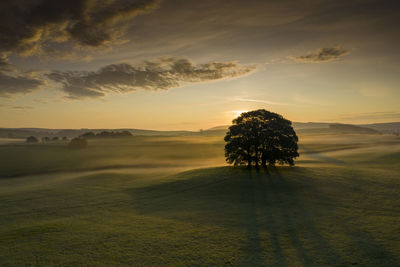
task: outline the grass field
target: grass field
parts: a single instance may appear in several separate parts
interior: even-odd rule
[[[124,265],[128,266],[169,265],[179,266],[196,265],[239,266],[400,266],[400,138],[388,135],[318,135],[309,134],[300,136],[300,157],[295,167],[278,167],[267,172],[230,167],[224,163],[222,137],[139,137],[90,141],[88,149],[68,150],[62,142],[48,145],[5,144],[0,146],[0,192],[0,266],[60,266],[101,266]]]

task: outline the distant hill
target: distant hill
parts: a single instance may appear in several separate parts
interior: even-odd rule
[[[300,133],[312,133],[316,132],[323,133],[335,132],[348,133],[377,134],[375,133],[396,134],[400,134],[400,122],[381,123],[365,124],[352,124],[330,123],[320,123],[310,122],[306,123],[300,122],[293,122],[293,128]]]
[[[370,134],[389,133],[391,134],[396,133],[400,133],[400,122],[387,123],[365,124],[361,125],[347,124],[336,123],[316,122],[293,122],[293,126],[295,130],[299,133],[327,133],[349,133]],[[219,132],[222,136],[228,129],[229,125],[223,125],[211,128],[205,131],[212,131],[215,133]]]
[[[92,132],[96,134],[106,131],[114,131],[118,132],[127,131],[136,136],[173,136],[192,135],[197,132],[185,131],[158,131],[154,130],[134,129],[55,129],[33,128],[0,128],[0,138],[25,138],[29,136],[35,136],[40,138],[45,137],[53,138],[54,137],[66,137],[71,138],[79,136],[84,134],[88,132]]]
[[[140,129],[120,128],[122,129],[58,129],[36,128],[0,128],[0,138],[25,138],[29,136],[35,136],[39,138],[46,137],[52,138],[57,137],[61,138],[66,137],[71,138],[79,136],[88,132],[92,132],[96,134],[106,131],[118,131],[116,132],[128,131],[135,136],[223,136],[228,129],[229,125],[222,125],[199,131],[164,131]],[[372,134],[381,133],[400,134],[400,122],[365,124],[360,125],[335,123],[313,122],[293,122],[293,126],[298,133],[357,133]]]
[[[222,130],[226,131],[229,127],[229,125],[221,125],[223,126],[218,126],[207,129],[206,131],[218,131]]]
[[[379,123],[369,124],[359,125],[362,126],[367,127],[372,129],[377,130],[383,133],[395,133],[399,134],[400,132],[400,122],[392,122],[390,123]]]
[[[301,133],[324,133],[337,132],[339,131],[349,133],[379,133],[379,131],[374,129],[367,128],[369,127],[350,124],[331,123],[327,122],[293,122],[293,128],[297,131]],[[228,129],[230,125],[223,125],[221,126],[217,126],[209,129],[206,131],[222,131],[225,133]],[[337,128],[336,125],[340,125]]]
[[[329,129],[335,132],[342,133],[348,133],[367,134],[381,134],[381,132],[377,130],[366,127],[356,125],[346,124],[330,124],[329,127]]]
[[[293,122],[292,124],[295,129],[308,129],[325,128],[329,128],[330,123],[312,122]]]
[[[293,122],[292,124],[295,129],[308,129],[325,128],[329,128],[330,123],[304,122]],[[218,131],[222,130],[227,131],[227,130],[229,127],[229,125],[224,125],[220,126],[217,126],[206,130],[209,131]]]

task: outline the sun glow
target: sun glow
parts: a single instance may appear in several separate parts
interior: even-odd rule
[[[241,115],[242,113],[247,112],[249,111],[247,110],[233,110],[232,113],[233,113],[235,118]]]

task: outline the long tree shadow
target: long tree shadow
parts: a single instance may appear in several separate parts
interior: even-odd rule
[[[242,228],[246,229],[247,241],[243,251],[245,256],[240,261],[240,266],[263,266],[267,265],[282,266],[290,265],[286,258],[287,251],[282,246],[281,241],[287,235],[296,253],[297,260],[304,266],[313,266],[313,261],[308,250],[318,250],[327,246],[322,246],[323,238],[315,232],[310,238],[316,246],[306,249],[304,243],[298,232],[299,225],[308,222],[307,231],[316,232],[315,227],[312,222],[310,213],[303,209],[295,191],[276,169],[271,174],[264,171],[253,171],[231,168],[214,168],[212,169],[189,171],[178,175],[179,179],[174,181],[143,188],[136,188],[128,191],[133,196],[135,207],[142,213],[186,221],[191,221],[195,220],[200,223],[217,224],[225,227]],[[335,262],[342,262],[333,250],[323,251],[335,258]],[[268,240],[260,236],[261,231],[268,234]],[[293,210],[299,211],[294,214]]]
[[[400,266],[400,259],[396,257],[381,244],[365,231],[354,227],[346,227],[343,225],[343,230],[350,239],[351,245],[352,247],[356,247],[358,251],[355,251],[354,259],[352,262],[353,265],[368,266],[388,266],[393,267]]]
[[[269,262],[268,265],[281,266],[287,266],[287,264],[284,253],[283,249],[280,244],[279,239],[278,225],[279,223],[276,219],[276,217],[273,210],[276,203],[274,203],[271,192],[272,192],[271,188],[267,187],[263,181],[270,178],[270,173],[266,170],[262,170],[261,172],[257,170],[256,175],[252,175],[254,183],[253,184],[258,190],[253,191],[256,195],[258,201],[257,206],[260,210],[261,215],[263,215],[262,226],[262,230],[266,230],[269,234],[271,247],[274,258],[274,262]]]
[[[336,199],[336,194],[332,197],[326,196],[322,190],[323,186],[338,186],[336,182],[330,182],[326,179],[315,179],[316,173],[307,168],[281,168],[271,169],[270,173],[263,171],[251,171],[238,168],[221,167],[217,168],[194,170],[177,174],[171,177],[164,182],[140,188],[133,188],[126,191],[132,197],[134,209],[142,214],[195,223],[197,225],[206,225],[217,226],[221,229],[227,229],[233,233],[245,230],[246,240],[242,249],[242,255],[230,263],[242,266],[290,266],[294,265],[311,266],[345,266],[362,261],[355,259],[344,258],[343,251],[338,247],[338,242],[326,232],[326,221],[335,217],[335,208],[340,204],[340,200]],[[370,258],[375,256],[368,255],[368,251],[375,251],[379,257],[370,261],[376,263],[380,260],[390,263],[395,266],[396,258],[365,232],[357,229],[347,229],[345,219],[335,218],[334,231],[342,237],[350,238],[358,257]]]
[[[301,149],[304,154],[305,155],[313,159],[320,161],[324,163],[329,163],[339,165],[348,165],[348,163],[344,161],[325,155],[318,151],[312,149],[306,146],[302,145],[301,148]]]
[[[246,266],[264,266],[262,255],[263,253],[261,245],[261,241],[259,231],[260,224],[257,212],[258,203],[256,198],[257,190],[255,187],[255,182],[258,178],[258,175],[253,175],[253,171],[248,171],[248,180],[242,187],[241,193],[241,197],[244,203],[247,203],[243,210],[243,215],[245,218],[247,233],[247,237],[248,241],[245,250],[247,252],[244,258],[239,265]]]
[[[271,173],[269,184],[283,186],[290,196],[289,201],[280,198],[278,193],[274,194],[278,197],[278,201],[282,205],[278,205],[287,224],[284,226],[289,227],[295,223],[299,218],[304,217],[303,223],[307,223],[305,232],[304,229],[300,234],[290,231],[290,238],[297,251],[299,257],[308,256],[302,260],[303,265],[313,265],[320,266],[322,261],[323,265],[336,266],[361,265],[364,266],[400,266],[399,258],[397,258],[367,232],[360,229],[358,224],[354,224],[348,225],[346,222],[353,219],[344,217],[335,221],[335,230],[339,232],[348,240],[346,246],[352,252],[346,251],[347,257],[346,259],[338,253],[333,248],[330,244],[336,240],[329,240],[323,236],[317,225],[322,225],[318,221],[328,215],[332,215],[333,210],[326,210],[325,203],[321,205],[314,200],[310,203],[302,198],[292,180],[288,180],[279,168],[275,168]],[[330,199],[334,207],[340,207],[341,204],[340,199]],[[313,261],[316,259],[320,259],[318,265]],[[304,244],[307,244],[310,249],[304,249]],[[273,192],[281,192],[285,190],[273,190]],[[299,230],[299,226],[294,227]],[[296,205],[294,209],[292,205]]]
[[[304,207],[303,200],[299,198],[297,190],[293,186],[282,174],[278,168],[272,168],[271,173],[267,180],[260,180],[261,184],[274,189],[270,191],[275,204],[273,212],[280,222],[280,234],[287,233],[289,239],[296,252],[296,256],[303,266],[320,266],[323,259],[324,265],[337,266],[342,266],[346,264],[341,257],[330,247],[329,243],[318,231],[315,223],[316,218],[324,215],[318,214],[318,208],[310,206],[307,208]]]

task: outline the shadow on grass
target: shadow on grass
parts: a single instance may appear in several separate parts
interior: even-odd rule
[[[333,200],[319,191],[319,185],[313,177],[314,173],[306,168],[288,168],[282,167],[273,169],[269,172],[262,170],[257,171],[230,167],[220,167],[216,168],[193,170],[177,174],[171,177],[163,183],[141,188],[127,190],[133,200],[134,208],[139,212],[146,215],[155,216],[201,225],[208,225],[221,227],[238,233],[245,232],[246,240],[241,250],[244,254],[234,263],[243,266],[260,266],[264,265],[285,266],[301,265],[306,266],[319,266],[323,265],[338,266],[348,265],[362,261],[362,259],[345,259],[338,250],[337,241],[324,232],[327,228],[320,225],[322,220],[332,212],[339,200]],[[350,232],[346,227],[344,218],[337,218],[335,229],[348,237],[355,250],[364,250],[366,246],[357,241],[367,242],[369,247],[385,262],[396,263],[396,258],[365,233],[354,229]],[[362,251],[356,254],[367,258],[375,256]],[[331,244],[336,244],[336,250]]]
[[[322,163],[327,163],[339,165],[347,165],[349,164],[341,160],[325,155],[320,152],[316,150],[314,150],[308,147],[303,145],[301,148],[302,151],[306,156],[318,161]]]
[[[250,204],[244,210],[245,213],[248,242],[246,249],[247,253],[240,265],[247,266],[262,266],[266,264],[263,258],[262,240],[260,238],[259,231],[266,230],[270,237],[271,249],[274,255],[275,260],[274,265],[279,266],[286,266],[286,260],[279,241],[279,237],[277,231],[278,226],[276,221],[271,214],[273,214],[272,210],[271,199],[269,199],[269,194],[264,194],[265,185],[262,181],[271,179],[270,173],[266,170],[264,171],[255,170],[255,172],[249,172],[249,178],[252,182],[247,184],[247,187],[243,187],[242,197],[244,201],[248,199],[252,201],[246,201]],[[264,204],[263,209],[259,210],[259,204],[260,202]]]
[[[305,208],[303,202],[300,198],[295,186],[282,175],[278,168],[273,168],[268,180],[260,180],[264,186],[277,189],[271,191],[271,197],[275,199],[275,204],[270,214],[275,215],[276,221],[285,223],[282,226],[284,232],[288,233],[288,237],[296,253],[296,258],[300,261],[302,266],[318,266],[322,263],[313,262],[315,258],[324,259],[324,264],[345,266],[345,263],[342,259],[329,244],[329,241],[324,238],[319,232],[316,225],[319,214],[311,209]],[[286,199],[281,194],[280,188],[284,188],[286,192]],[[309,248],[311,247],[313,251],[309,251],[305,246],[306,242]]]

